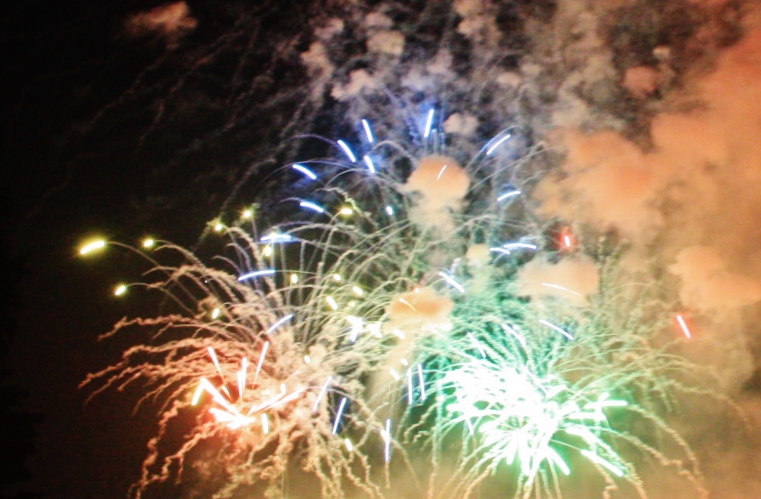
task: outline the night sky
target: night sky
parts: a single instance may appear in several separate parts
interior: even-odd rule
[[[138,476],[148,440],[157,431],[156,408],[149,403],[134,411],[140,388],[104,391],[88,401],[90,391],[77,388],[87,375],[115,363],[126,348],[144,339],[126,336],[97,341],[118,320],[156,307],[149,297],[113,298],[111,290],[116,282],[139,279],[147,264],[129,251],[113,248],[96,258],[79,258],[80,243],[93,235],[135,246],[146,234],[189,247],[200,247],[216,217],[230,217],[256,198],[267,220],[278,220],[288,213],[279,200],[288,195],[297,176],[282,174],[283,164],[340,153],[309,134],[358,140],[357,122],[368,116],[386,136],[408,141],[410,122],[421,122],[429,107],[474,120],[460,125],[462,151],[469,154],[509,123],[520,129],[521,147],[557,143],[559,130],[573,129],[566,144],[547,156],[547,171],[565,172],[537,192],[542,216],[575,219],[602,232],[616,232],[632,249],[634,262],[658,255],[686,283],[680,298],[702,313],[701,325],[721,342],[738,346],[739,356],[709,356],[710,346],[698,346],[686,355],[717,365],[729,393],[756,417],[759,389],[761,257],[749,249],[758,245],[761,202],[732,182],[714,179],[711,172],[746,171],[749,186],[761,176],[742,159],[758,152],[749,145],[758,134],[757,94],[750,92],[737,107],[756,101],[747,114],[726,112],[729,132],[715,124],[723,119],[700,121],[690,136],[694,115],[676,124],[664,119],[699,108],[701,100],[722,109],[732,109],[732,98],[714,89],[733,80],[731,62],[721,56],[739,44],[757,14],[755,2],[622,0],[604,9],[581,1],[443,2],[192,2],[173,4],[178,11],[154,10],[161,2],[99,2],[34,0],[3,7],[2,52],[4,58],[2,195],[3,279],[9,289],[0,323],[10,341],[3,360],[9,371],[2,384],[26,393],[18,402],[8,395],[5,430],[19,445],[11,459],[24,460],[27,476],[14,468],[3,492],[12,497],[99,499],[124,497]],[[638,175],[607,184],[617,167],[599,173],[572,166],[628,155],[660,172],[673,172],[706,149],[701,182],[664,180],[658,203],[638,200],[651,194]],[[709,244],[717,232],[724,238],[720,248],[728,269],[723,282],[687,277],[701,265],[678,251],[679,245]],[[760,489],[757,457],[729,473],[726,465],[707,466],[717,487],[734,480],[738,490],[711,495],[720,499],[751,499]],[[733,433],[699,449],[743,460],[754,453],[758,432],[746,439]],[[748,87],[759,84],[761,53],[746,47],[731,60],[751,60],[755,70],[736,77]],[[721,208],[705,213],[680,207],[679,200],[695,194],[715,196]],[[380,33],[402,33],[404,50],[372,44]],[[714,130],[736,138],[710,148],[698,130]],[[616,137],[587,144],[580,135],[606,130]],[[702,421],[687,433],[695,437],[714,423]],[[181,497],[168,489],[149,497]],[[739,274],[747,276],[740,287],[729,284]],[[719,311],[705,304],[717,300],[727,307]],[[715,298],[703,289],[728,290]],[[727,165],[715,166],[727,148]],[[701,146],[672,146],[694,140]],[[437,73],[435,62],[449,67]],[[658,149],[671,154],[653,158]]]

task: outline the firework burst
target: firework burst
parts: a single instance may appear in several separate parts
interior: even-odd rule
[[[142,381],[147,391],[142,401],[161,401],[160,431],[151,443],[134,496],[139,497],[163,481],[191,481],[208,468],[213,497],[233,497],[240,491],[261,491],[271,497],[283,496],[294,477],[317,480],[322,498],[337,498],[355,493],[381,498],[393,480],[391,469],[415,473],[429,496],[471,497],[493,477],[509,476],[504,497],[561,497],[579,473],[596,472],[602,497],[623,486],[646,498],[646,485],[636,464],[643,456],[676,470],[702,493],[700,468],[688,445],[664,419],[679,392],[699,392],[690,383],[698,376],[696,367],[674,355],[657,338],[674,316],[673,307],[654,287],[623,289],[614,258],[583,245],[569,227],[557,228],[534,217],[524,201],[538,174],[542,145],[523,151],[519,161],[500,154],[519,131],[511,128],[498,133],[464,166],[429,112],[416,147],[409,151],[394,142],[377,142],[370,122],[362,120],[363,153],[344,140],[330,142],[345,159],[296,163],[283,170],[283,175],[295,175],[303,189],[282,199],[294,217],[261,229],[252,210],[231,226],[216,221],[212,230],[230,242],[209,264],[177,245],[155,243],[143,252],[155,266],[147,273],[148,288],[160,290],[171,313],[120,321],[106,337],[135,326],[153,331],[153,341],[125,351],[121,362],[89,377],[83,385],[100,384],[97,391]],[[545,262],[549,267],[574,266],[593,276],[593,285],[579,291],[562,278],[539,283],[542,292],[526,291],[527,269]],[[179,444],[169,434],[189,417],[196,422]],[[420,456],[428,456],[429,470],[412,469]],[[159,264],[157,254],[167,252],[178,265]],[[198,456],[214,448],[215,466]],[[91,242],[83,253],[104,247]]]

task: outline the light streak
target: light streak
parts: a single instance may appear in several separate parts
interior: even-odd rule
[[[507,140],[511,138],[513,136],[509,133],[504,136],[500,138],[492,145],[487,149],[486,154],[488,156],[489,156],[493,153],[496,148]]]
[[[515,243],[507,243],[502,246],[504,248],[509,250],[516,249],[520,249],[537,250],[537,246],[533,244],[527,243],[513,242]]]
[[[539,321],[538,322],[560,333],[564,336],[570,340],[573,340],[574,338],[571,334],[567,332],[563,329],[543,319],[539,319]]]
[[[448,284],[461,293],[465,295],[465,288],[451,276],[444,271],[440,271],[438,275],[442,277]]]
[[[509,250],[499,247],[491,247],[488,249],[492,252],[499,253],[505,255],[509,255],[511,254]]]
[[[382,432],[382,436],[384,441],[384,459],[386,463],[390,462],[391,456],[391,439],[392,441],[391,432],[391,418],[385,420],[385,428]]]
[[[565,227],[561,233],[561,249],[568,250],[572,250],[575,244],[573,235],[569,228]]]
[[[221,367],[219,362],[215,351],[213,347],[207,347],[207,352],[211,358],[212,362],[221,378],[222,377],[224,377],[222,372]]]
[[[676,319],[686,338],[691,339],[692,336],[688,327],[685,320],[681,314],[677,314],[679,315],[676,315]]]
[[[302,207],[321,214],[325,212],[325,209],[318,205],[312,202],[308,201],[300,201],[299,205]]]
[[[316,180],[317,179],[317,175],[312,171],[308,168],[300,164],[293,164],[292,167],[293,169],[298,171],[307,177],[312,180]]]
[[[497,198],[497,202],[500,202],[505,200],[506,199],[518,196],[523,192],[519,190],[514,190],[502,194]]]
[[[448,166],[448,165],[445,164],[441,169],[437,176],[437,181],[440,180],[440,179],[443,175]]]
[[[424,130],[424,138],[428,138],[431,132],[432,128],[433,121],[434,115],[434,110],[430,109],[428,113]]]
[[[486,358],[487,356],[486,352],[473,334],[472,332],[468,332],[467,335],[470,339],[479,352],[482,358]]]
[[[332,430],[332,434],[336,436],[345,407],[348,398],[344,397],[340,401],[338,410],[335,417],[334,424]]]
[[[265,270],[253,271],[242,275],[237,278],[239,282],[254,278],[274,275],[276,271],[273,269],[263,269]]]
[[[265,435],[269,434],[270,429],[269,426],[269,419],[267,414],[262,412],[261,417],[262,430]]]
[[[238,388],[239,400],[243,400],[246,384],[246,380],[248,364],[248,359],[244,357],[241,361],[241,367],[237,374],[237,382]]]
[[[204,389],[203,385],[199,383],[199,384],[194,392],[194,394],[191,401],[191,405],[193,406],[197,405],[200,399],[200,398],[204,391]]]
[[[366,155],[364,157],[363,155],[363,160],[368,169],[372,174],[376,173],[376,169],[374,164],[370,156]]]
[[[368,120],[366,119],[362,119],[362,123],[367,139],[369,143],[373,143],[374,139],[371,126]]]
[[[352,163],[356,163],[357,159],[356,157],[348,145],[345,141],[338,139],[337,143],[341,148],[350,160]]]
[[[283,324],[291,320],[294,316],[294,314],[289,314],[285,316],[278,320],[269,327],[266,333],[266,334],[270,334]]]
[[[263,345],[262,349],[255,373],[255,380],[258,379],[259,374],[262,368],[264,361],[266,355],[270,346],[270,342],[265,342]]]
[[[316,412],[319,406],[320,401],[324,396],[329,386],[332,381],[332,376],[329,376],[325,382],[320,390],[312,408],[312,412]]]
[[[79,251],[80,255],[86,255],[94,251],[104,248],[106,245],[106,240],[97,240],[86,244],[81,247]]]
[[[271,244],[279,243],[283,243],[290,242],[294,240],[290,234],[273,233],[263,236],[260,240],[261,243],[273,243]]]

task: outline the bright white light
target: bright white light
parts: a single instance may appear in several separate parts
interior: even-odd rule
[[[685,320],[682,315],[676,315],[676,319],[680,326],[683,332],[688,339],[691,339],[691,334]]]
[[[314,173],[308,168],[302,165],[298,164],[293,164],[292,168],[298,171],[312,180],[316,180],[317,177],[315,173]]]
[[[354,154],[345,141],[338,139],[337,143],[343,150],[352,163],[354,163],[358,160]]]
[[[382,433],[385,442],[384,451],[384,458],[385,462],[389,462],[391,457],[391,419],[386,419],[385,429]]]
[[[309,209],[318,213],[324,213],[325,210],[320,206],[314,203],[307,201],[301,201],[300,204],[301,207]]]
[[[265,435],[269,433],[269,421],[268,417],[266,413],[262,413],[261,417],[262,427],[263,432]]]
[[[504,248],[508,250],[515,249],[521,249],[536,250],[537,246],[533,244],[516,242],[517,243],[507,243],[503,245],[503,249]]]
[[[249,279],[258,277],[274,275],[276,271],[273,269],[268,269],[264,270],[255,271],[239,276],[237,280],[242,281]]]
[[[341,418],[347,401],[347,397],[343,397],[340,403],[335,419],[332,431],[333,436],[337,433],[340,423]]]
[[[93,251],[104,248],[106,245],[106,240],[98,240],[88,243],[81,247],[79,251],[80,255],[85,255]]]
[[[291,235],[287,234],[274,233],[263,236],[260,240],[261,243],[278,243],[289,242],[293,241],[293,237]]]
[[[424,131],[424,137],[427,138],[429,137],[431,131],[434,115],[434,110],[432,109],[430,110],[429,110],[428,114]]]
[[[515,191],[511,191],[504,193],[497,198],[497,201],[500,202],[506,199],[517,196],[521,194],[521,190],[513,190]]]
[[[440,180],[440,179],[443,175],[448,166],[449,165],[444,165],[441,169],[437,176],[437,181]]]
[[[492,154],[497,147],[510,138],[511,138],[511,134],[508,133],[508,134],[498,140],[492,145],[490,146],[486,152],[487,156]]]
[[[256,378],[260,372],[263,365],[264,360],[270,345],[270,343],[269,342],[265,342],[262,348],[262,349],[255,374]]]
[[[362,119],[362,123],[367,139],[369,143],[373,143],[374,139],[372,131],[370,124],[367,119]]]

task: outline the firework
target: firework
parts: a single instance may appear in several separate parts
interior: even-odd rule
[[[418,147],[408,150],[392,142],[378,142],[371,123],[363,119],[364,149],[359,155],[349,141],[332,142],[345,161],[297,163],[283,171],[301,178],[305,190],[284,199],[296,216],[261,230],[250,209],[230,227],[217,220],[213,231],[229,243],[208,265],[188,250],[154,241],[141,250],[155,267],[146,275],[147,287],[163,292],[165,311],[155,317],[123,320],[107,336],[133,327],[148,328],[154,340],[125,351],[121,362],[89,377],[84,384],[102,383],[98,390],[143,382],[147,391],[140,403],[157,399],[161,403],[160,432],[152,440],[135,493],[138,498],[160,482],[204,480],[213,497],[233,497],[238,491],[259,491],[272,497],[285,495],[285,482],[295,479],[317,480],[322,497],[335,498],[356,492],[379,498],[389,486],[392,468],[426,476],[428,496],[469,497],[495,476],[509,476],[504,497],[561,497],[579,473],[596,472],[602,497],[621,486],[648,495],[636,463],[642,455],[673,468],[702,492],[699,466],[688,445],[663,419],[679,391],[689,391],[696,369],[656,340],[673,316],[673,307],[649,286],[635,293],[617,290],[621,279],[606,278],[581,291],[559,278],[562,262],[604,277],[614,273],[614,258],[587,254],[570,227],[559,231],[533,217],[523,201],[535,177],[528,165],[542,148],[524,152],[523,159],[511,162],[498,154],[519,131],[500,131],[466,166],[427,113]],[[541,282],[542,294],[521,290],[522,270],[546,257],[558,270],[558,281]],[[182,427],[190,417],[194,422],[183,441],[170,438],[173,427]],[[433,466],[427,471],[409,469],[422,453]],[[172,253],[175,265],[158,264],[158,254]],[[89,243],[82,254],[104,247],[103,243]],[[202,458],[214,448],[214,464]],[[328,164],[329,175],[314,166]],[[449,466],[460,471],[445,478]]]
[[[555,297],[533,301],[517,299],[513,280],[493,280],[489,288],[468,290],[469,296],[454,303],[452,329],[419,345],[416,363],[426,366],[406,415],[409,424],[403,440],[423,448],[434,456],[430,480],[430,494],[437,497],[472,497],[491,480],[502,484],[499,494],[504,497],[560,497],[577,488],[580,479],[587,484],[587,489],[601,497],[619,489],[629,496],[647,497],[648,487],[641,474],[648,461],[675,471],[705,497],[700,467],[688,443],[667,423],[666,414],[674,408],[679,394],[698,392],[697,379],[706,379],[708,372],[670,353],[671,345],[659,342],[659,333],[669,327],[670,307],[653,287],[641,286],[622,292],[604,280],[597,295],[585,305]],[[458,470],[448,475],[436,469],[452,467]],[[512,479],[499,482],[494,477],[507,474]],[[498,269],[490,269],[489,276],[499,276]],[[435,395],[425,400],[422,389]],[[613,270],[604,266],[603,271],[610,276]]]

